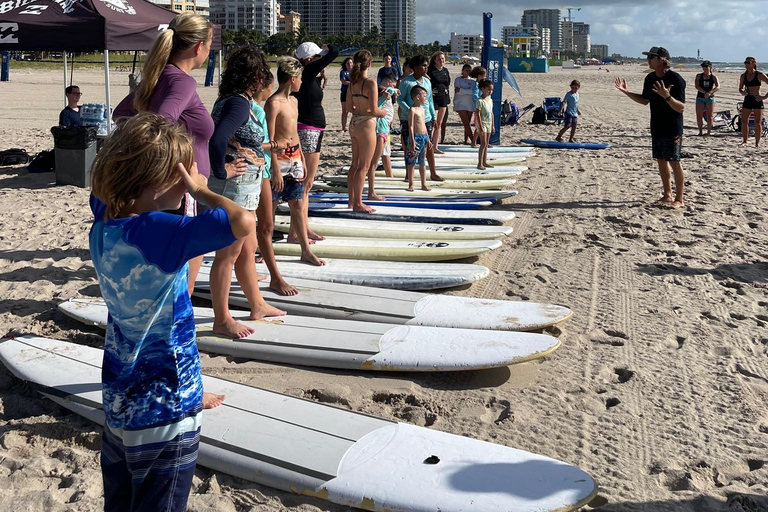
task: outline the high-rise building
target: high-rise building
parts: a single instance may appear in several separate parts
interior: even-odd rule
[[[381,0],[382,7],[382,11],[380,31],[385,38],[390,38],[397,34],[399,39],[411,44],[415,44],[415,26],[416,0]]]
[[[583,22],[563,21],[562,26],[563,40],[562,47],[564,51],[572,52],[578,55],[589,55],[591,51],[591,45],[590,28],[589,24]]]
[[[278,11],[276,0],[211,0],[211,20],[226,29],[239,30],[239,29],[256,30],[268,36],[277,33]]]
[[[591,55],[593,58],[602,59],[608,58],[610,56],[609,49],[609,45],[605,44],[591,44]]]
[[[525,27],[531,27],[536,26],[540,28],[547,28],[550,30],[551,44],[552,48],[562,48],[562,18],[560,9],[536,9],[534,10],[524,10],[521,20],[521,25]]]
[[[185,12],[192,11],[202,16],[209,17],[210,13],[210,7],[209,0],[149,0],[160,6],[180,13]]]
[[[278,2],[276,11],[277,19],[277,29],[278,33],[293,33],[294,35],[298,35],[301,22],[301,17],[299,13],[291,11],[285,13],[281,12],[281,4]]]

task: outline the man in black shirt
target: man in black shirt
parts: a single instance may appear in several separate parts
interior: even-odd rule
[[[82,94],[78,86],[70,85],[65,90],[66,96],[68,103],[66,107],[61,112],[59,118],[59,126],[82,126],[82,122],[79,110],[78,103]]]
[[[647,57],[648,65],[653,71],[646,76],[642,94],[630,92],[624,79],[616,78],[615,87],[634,101],[643,105],[650,105],[650,122],[653,158],[657,160],[663,187],[663,195],[658,202],[676,208],[684,207],[683,193],[684,189],[684,172],[680,163],[680,159],[683,136],[683,115],[685,104],[685,81],[680,75],[670,69],[670,54],[665,48],[653,46],[648,52],[643,52]],[[673,196],[670,167],[674,174],[675,192]]]

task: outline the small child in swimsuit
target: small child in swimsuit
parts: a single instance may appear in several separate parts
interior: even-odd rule
[[[495,132],[493,114],[493,102],[490,96],[493,91],[493,83],[489,80],[481,80],[478,85],[481,92],[481,96],[476,102],[475,119],[475,123],[480,141],[478,156],[478,163],[477,168],[481,170],[493,166],[488,164],[487,157],[487,151],[491,134]]]
[[[480,82],[486,79],[487,71],[483,66],[477,66],[471,70],[470,75],[475,81],[472,91],[473,97],[473,101],[476,101],[481,98],[482,94],[479,85]],[[475,129],[473,135],[471,146],[473,148],[478,147],[478,138],[479,136],[477,124],[475,124]]]
[[[319,266],[325,265],[325,262],[312,253],[307,233],[307,221],[303,214],[305,162],[301,148],[297,129],[298,111],[298,99],[290,94],[299,90],[302,82],[302,67],[299,61],[291,56],[279,59],[277,73],[278,89],[267,101],[264,108],[267,119],[270,140],[280,140],[287,139],[291,143],[284,153],[273,155],[271,163],[271,180],[274,208],[282,201],[287,201],[290,208],[291,225],[295,227],[301,250],[301,260]]]
[[[428,191],[432,189],[426,185],[426,179],[425,156],[426,150],[431,147],[431,142],[426,128],[425,117],[425,112],[423,106],[427,100],[427,92],[423,87],[416,85],[411,90],[411,97],[414,105],[408,110],[408,121],[409,131],[406,150],[406,178],[408,182],[408,186],[407,191],[414,191],[414,168],[418,163],[422,190]]]

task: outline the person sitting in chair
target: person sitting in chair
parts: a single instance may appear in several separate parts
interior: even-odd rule
[[[78,102],[82,95],[78,86],[70,85],[65,90],[67,101],[67,105],[61,112],[59,116],[59,126],[82,126],[81,116],[79,111]]]

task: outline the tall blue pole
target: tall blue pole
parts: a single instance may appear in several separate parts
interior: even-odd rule
[[[487,12],[483,14],[483,29],[484,41],[482,55],[482,65],[487,71],[487,79],[493,83],[494,89],[491,97],[493,101],[493,112],[495,132],[490,136],[490,143],[494,145],[500,145],[502,89],[503,85],[503,75],[502,70],[504,54],[503,48],[493,47],[492,42],[491,21],[492,13]]]
[[[0,66],[0,81],[6,82],[9,81],[10,65],[11,55],[10,51],[2,51],[0,54],[2,54],[2,63]]]

